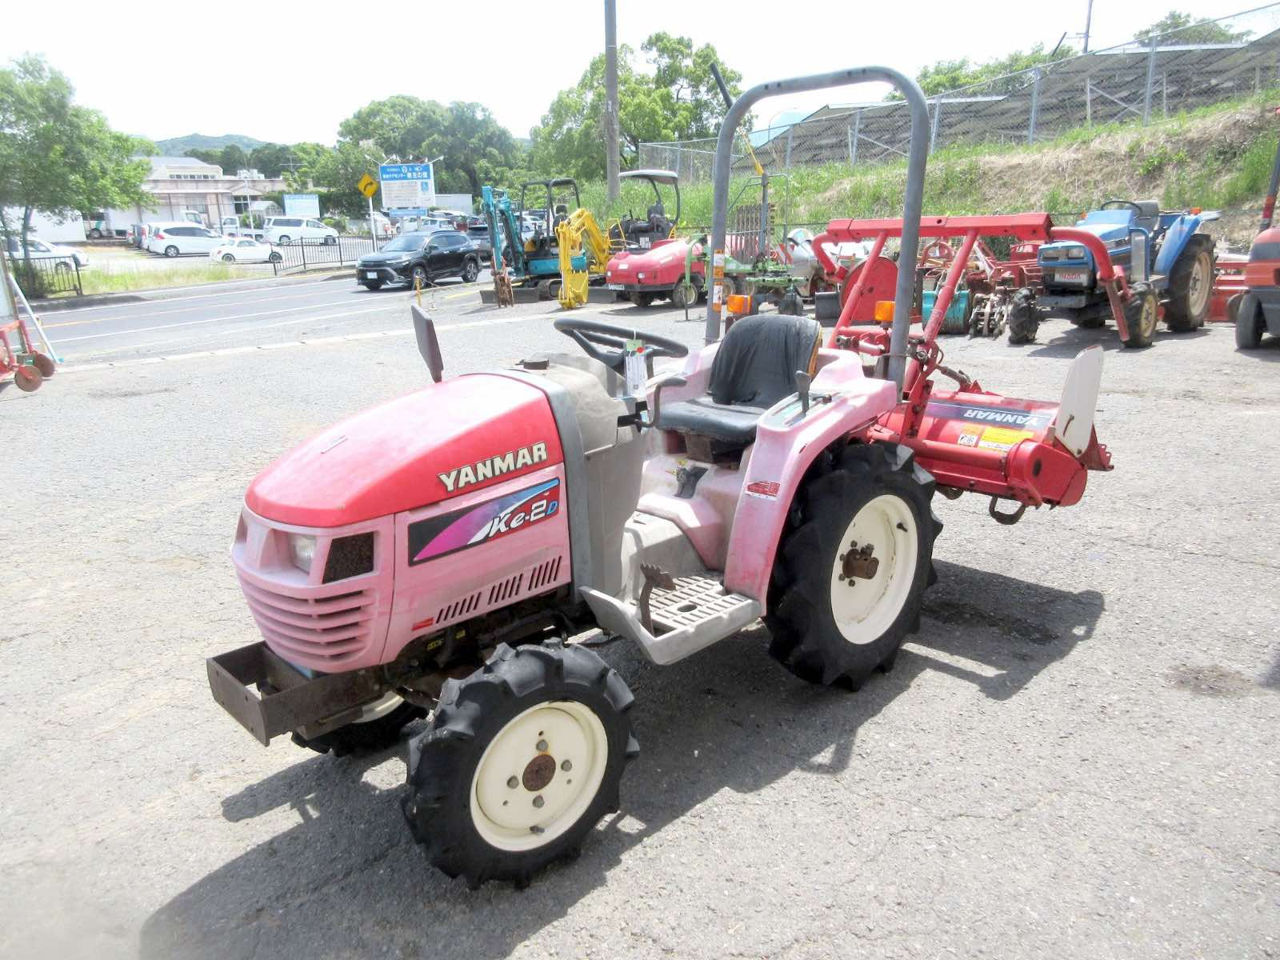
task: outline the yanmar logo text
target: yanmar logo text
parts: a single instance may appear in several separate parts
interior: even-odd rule
[[[941,419],[961,420],[983,424],[1013,426],[1034,430],[1048,425],[1050,418],[1045,412],[943,402],[930,402],[927,407],[928,415]]]
[[[500,455],[487,458],[437,475],[447,491],[451,493],[469,486],[546,461],[548,457],[546,442],[537,442]]]

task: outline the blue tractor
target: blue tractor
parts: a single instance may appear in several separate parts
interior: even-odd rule
[[[1215,251],[1213,238],[1199,231],[1204,223],[1217,218],[1217,213],[1193,211],[1160,211],[1158,202],[1111,199],[1076,223],[1076,228],[1096,234],[1107,247],[1113,265],[1122,266],[1139,303],[1149,300],[1151,291],[1163,309],[1163,318],[1169,330],[1184,333],[1202,327],[1208,314],[1213,283]],[[1092,256],[1082,244],[1069,241],[1046,243],[1038,250],[1038,264],[1042,271],[1043,293],[1036,299],[1039,310],[1066,316],[1072,323],[1085,328],[1102,328],[1112,311],[1105,288],[1098,281]],[[1149,346],[1156,326],[1156,310],[1141,311],[1129,324],[1128,347]],[[1034,324],[1009,329],[1012,342],[1028,342],[1035,337]]]

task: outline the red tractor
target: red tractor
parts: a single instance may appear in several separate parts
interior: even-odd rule
[[[239,519],[232,560],[262,641],[207,661],[213,697],[264,744],[284,733],[307,747],[338,752],[391,745],[410,721],[428,718],[410,742],[404,817],[434,865],[475,885],[496,877],[522,884],[547,863],[574,854],[602,816],[617,809],[623,770],[638,751],[630,717],[633,697],[622,677],[578,638],[595,628],[633,642],[654,664],[672,664],[765,618],[772,656],[801,679],[855,689],[892,665],[905,636],[920,628],[921,596],[933,577],[934,493],[987,495],[998,518],[1011,523],[1029,506],[1074,504],[1082,497],[1088,470],[1110,468],[1092,427],[1103,352],[1091,347],[1072,363],[1060,404],[1019,400],[992,393],[942,364],[935,324],[909,331],[910,285],[897,284],[891,331],[823,348],[817,323],[803,316],[747,315],[720,337],[724,258],[717,256],[705,346],[698,351],[643,331],[571,317],[554,324],[581,352],[533,356],[512,367],[446,379],[431,319],[414,307],[414,323],[433,384],[335,425],[280,458],[251,483]],[[748,109],[765,97],[878,79],[895,84],[912,108],[912,135],[900,257],[906,277],[915,257],[928,135],[926,104],[917,84],[893,70],[864,68],[758,86],[736,100],[719,135],[712,248],[724,249],[731,137]],[[937,374],[957,380],[956,390],[935,389]]]

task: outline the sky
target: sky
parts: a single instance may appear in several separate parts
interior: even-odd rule
[[[603,0],[559,0],[532,16],[528,4],[494,0],[478,8],[467,3],[405,4],[401,15],[392,4],[273,4],[256,10],[205,5],[59,0],[56,20],[38,3],[10,3],[0,22],[0,62],[28,52],[40,54],[72,80],[78,102],[102,111],[113,128],[157,140],[193,133],[235,133],[273,142],[335,141],[338,124],[364,104],[395,94],[483,103],[515,136],[526,137],[559,90],[573,86],[604,41]],[[714,3],[679,0],[618,0],[618,41],[638,49],[647,35],[663,30],[714,44],[724,62],[743,74],[743,85],[854,66],[885,65],[913,75],[927,63],[966,56],[978,62],[1041,42],[1051,49],[1065,32],[1078,34],[1084,30],[1087,0],[1030,5],[1026,0],[972,0],[967,4],[914,0],[879,3],[806,3],[790,12],[754,0]],[[1122,42],[1172,9],[1212,18],[1250,6],[1245,0],[1094,0],[1091,49]],[[758,126],[781,112],[880,98],[884,89],[865,86],[766,101],[757,111]]]

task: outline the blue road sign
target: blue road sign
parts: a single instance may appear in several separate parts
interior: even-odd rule
[[[432,164],[426,163],[424,164],[383,164],[379,166],[379,179],[384,182],[401,181],[429,181],[433,180]]]

